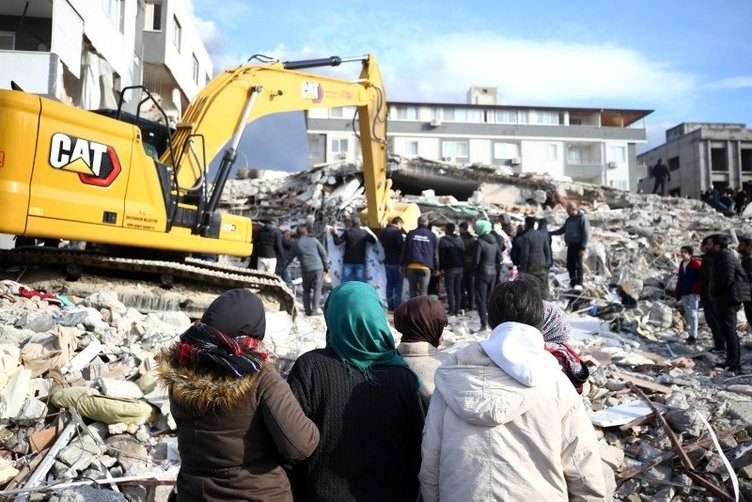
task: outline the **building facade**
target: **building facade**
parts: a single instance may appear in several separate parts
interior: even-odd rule
[[[468,104],[425,103],[419,102],[390,102],[388,118],[388,152],[406,156],[468,164],[480,163],[495,166],[506,166],[519,173],[547,173],[556,177],[567,176],[580,181],[615,187],[626,190],[630,188],[630,173],[636,169],[636,145],[646,142],[644,119],[652,110],[511,106],[496,104],[496,88],[474,87],[467,93]],[[360,148],[351,126],[354,108],[316,109],[308,112],[309,160],[311,164],[341,160],[359,160]]]
[[[48,96],[85,109],[116,108],[121,90],[133,85],[144,85],[161,96],[161,103],[171,120],[175,122],[187,103],[206,82],[206,76],[214,72],[207,51],[200,40],[183,0],[144,1],[140,0],[50,0],[44,1],[4,0],[0,5],[0,88],[9,89],[12,81],[25,91]],[[125,94],[125,110],[135,112],[140,96]]]
[[[638,156],[638,170],[635,174],[634,179],[642,178],[640,189],[645,192],[652,192],[654,181],[647,170],[660,159],[668,166],[671,178],[666,187],[667,193],[679,196],[697,198],[708,189],[716,188],[721,191],[727,187],[740,188],[752,182],[752,129],[748,129],[745,124],[707,123],[682,123],[666,131],[666,143],[643,153]]]

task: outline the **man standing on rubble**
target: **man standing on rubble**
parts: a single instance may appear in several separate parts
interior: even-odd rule
[[[654,194],[658,193],[658,188],[660,185],[660,195],[664,195],[665,191],[665,184],[667,180],[670,181],[670,172],[667,166],[662,163],[662,159],[659,158],[656,164],[652,168],[652,176],[654,177],[655,181],[652,193]]]
[[[438,242],[439,263],[439,267],[443,272],[448,303],[448,315],[453,316],[459,315],[462,293],[462,281],[465,251],[464,243],[461,237],[455,233],[456,225],[450,222],[446,226],[446,235],[440,238]]]
[[[543,235],[535,229],[536,218],[528,215],[525,219],[525,226],[523,232],[518,236],[519,252],[518,268],[521,273],[525,273],[536,278],[542,298],[547,300],[548,296],[548,272],[547,263],[550,257],[546,255],[546,245],[548,237]]]
[[[741,372],[740,355],[740,343],[736,327],[737,321],[737,313],[743,302],[751,301],[750,286],[740,263],[732,251],[728,249],[728,237],[721,234],[715,234],[710,237],[709,243],[713,262],[713,267],[710,275],[709,290],[710,298],[716,308],[719,329],[724,339],[726,346],[726,360],[716,365],[732,372]]]
[[[298,237],[293,246],[291,256],[285,265],[288,265],[295,257],[299,261],[302,279],[304,311],[307,317],[321,313],[319,308],[323,283],[323,276],[328,270],[328,257],[323,245],[315,238],[309,235],[308,225],[299,225],[296,229]]]
[[[565,221],[562,227],[554,231],[549,232],[551,236],[564,234],[564,240],[567,247],[567,268],[570,279],[570,287],[581,289],[583,274],[583,261],[590,233],[590,227],[589,222],[584,213],[575,202],[571,201],[567,204],[567,209],[568,217]]]
[[[404,244],[401,262],[400,272],[406,275],[409,282],[409,297],[424,296],[428,294],[428,287],[432,271],[438,262],[437,243],[436,235],[428,229],[428,218],[422,214],[418,219],[416,228],[408,233]]]
[[[717,354],[722,354],[726,352],[724,339],[718,326],[716,308],[710,298],[709,291],[710,276],[713,266],[713,259],[711,247],[711,237],[707,236],[702,240],[700,249],[702,254],[701,257],[701,268],[699,274],[699,292],[706,322],[711,332],[714,343],[714,347],[710,351]]]
[[[698,319],[698,297],[700,290],[699,276],[702,265],[701,261],[697,258],[693,256],[693,248],[690,246],[681,246],[681,253],[682,260],[679,266],[678,273],[678,277],[675,290],[675,298],[682,302],[684,310],[684,316],[688,326],[689,335],[686,341],[689,345],[696,343]]]
[[[278,257],[284,257],[284,252],[282,246],[281,236],[277,228],[273,226],[271,222],[265,222],[264,226],[257,232],[253,239],[254,246],[254,250],[257,254],[257,265],[256,269],[262,272],[266,272],[272,274],[276,273],[276,268]]]
[[[343,257],[343,261],[342,282],[355,281],[366,282],[365,277],[365,268],[367,243],[376,243],[377,240],[374,234],[366,227],[361,226],[360,220],[356,215],[351,218],[351,226],[340,235],[336,226],[332,227],[331,231],[335,246],[345,242],[345,249]]]
[[[386,296],[388,308],[391,311],[395,310],[402,302],[403,284],[404,280],[402,275],[399,270],[400,266],[400,260],[405,237],[402,231],[403,221],[401,217],[395,216],[391,221],[378,235],[378,239],[381,243],[384,250],[384,261],[386,276]]]

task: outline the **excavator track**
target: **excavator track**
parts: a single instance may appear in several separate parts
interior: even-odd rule
[[[132,273],[136,270],[140,277],[156,277],[163,285],[170,286],[175,279],[182,285],[184,281],[223,289],[238,288],[247,288],[279,304],[279,309],[286,311],[291,315],[295,315],[295,297],[287,286],[278,276],[249,269],[220,264],[192,258],[186,258],[182,261],[159,260],[110,256],[95,252],[48,248],[21,248],[0,251],[0,265],[24,267],[54,267],[65,270],[70,274],[72,270],[81,271],[85,270],[110,271]],[[133,305],[142,302],[136,301],[124,304],[148,312],[170,307],[166,305],[160,307],[160,302],[145,301],[152,306],[142,304]],[[192,309],[180,304],[181,310],[190,310],[193,315],[199,314],[204,305],[193,305]]]

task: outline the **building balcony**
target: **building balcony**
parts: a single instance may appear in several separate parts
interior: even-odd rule
[[[602,163],[573,163],[567,162],[564,167],[564,175],[571,177],[574,179],[581,179],[585,178],[589,179],[596,178],[600,179],[608,167]]]
[[[11,79],[26,92],[54,97],[58,97],[62,80],[63,68],[59,58],[56,54],[49,52],[23,51],[0,51],[0,68],[13,69]],[[9,86],[10,82],[4,83]]]

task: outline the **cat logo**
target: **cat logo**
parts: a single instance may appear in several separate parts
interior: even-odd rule
[[[322,87],[319,83],[315,82],[306,81],[301,84],[301,90],[303,99],[310,100],[314,103],[320,103],[323,98],[323,91]]]
[[[103,187],[109,187],[121,172],[120,162],[113,147],[92,141],[67,135],[63,133],[56,133],[52,135],[49,161],[50,165],[54,168],[78,173],[81,183]]]

